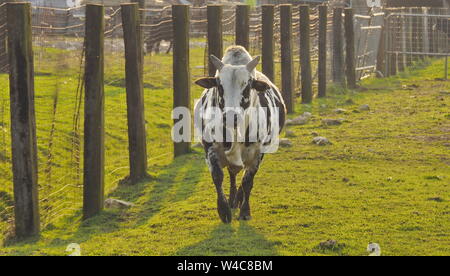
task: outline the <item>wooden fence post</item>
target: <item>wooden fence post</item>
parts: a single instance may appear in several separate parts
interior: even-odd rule
[[[392,53],[389,56],[389,76],[393,76],[396,75],[398,70],[397,65],[398,62],[397,55],[398,54]]]
[[[292,30],[292,4],[284,4],[280,6],[280,22],[281,44],[281,73],[282,93],[287,109],[288,113],[294,113],[294,79],[292,51],[293,51]]]
[[[408,51],[412,52],[416,52],[417,51],[416,46],[417,41],[416,40],[414,34],[417,31],[415,26],[416,26],[415,22],[416,16],[411,16],[413,17],[409,17],[409,21],[407,25],[408,27],[408,32],[410,32],[410,35],[408,35],[408,41],[407,43],[409,47]],[[416,60],[416,56],[411,54],[410,53],[408,60],[407,66],[411,66],[414,62]],[[386,30],[387,34],[388,40],[391,40],[392,33],[393,33],[392,29],[393,29],[392,23],[391,22],[389,29]],[[412,7],[407,10],[407,13],[411,14],[415,13]],[[392,42],[390,43],[385,43],[392,48]],[[387,74],[389,75],[389,70],[391,69],[385,69],[387,70]]]
[[[131,3],[137,3],[138,5],[138,9],[145,9],[145,4],[146,0],[132,0]],[[146,14],[140,11],[139,12],[139,16],[141,20],[142,23],[143,21],[142,15],[144,15]]]
[[[104,194],[104,89],[103,85],[104,81],[104,7],[101,5],[89,4],[86,6],[85,55],[85,111],[84,134],[84,193],[83,218],[86,219],[98,214],[103,208]]]
[[[302,103],[307,104],[312,102],[313,95],[312,88],[312,71],[311,66],[310,43],[310,22],[309,5],[301,5],[300,8],[300,52],[301,76],[301,87]]]
[[[275,5],[263,5],[262,8],[262,72],[273,82],[275,81],[274,58],[274,48],[275,44],[274,39],[274,17]]]
[[[31,7],[30,3],[8,3],[7,10],[8,48],[10,76],[10,91],[12,151],[13,182],[14,186],[15,214],[15,232],[16,236],[21,238],[28,237],[38,234],[40,230],[40,221],[38,203],[38,183],[37,160],[36,123],[35,118],[34,95],[34,77],[32,43],[31,22]]]
[[[144,56],[144,37],[142,29],[140,25],[141,23],[145,23],[145,18],[146,16],[145,11],[140,11],[139,9],[145,9],[145,0],[132,0],[133,3],[137,3],[138,5],[139,15],[139,21],[137,31],[137,42],[139,46],[140,51],[139,52],[139,59],[141,62],[140,69],[140,73],[142,80],[143,78],[143,70],[144,64],[143,60]]]
[[[386,17],[385,20],[385,25],[384,23],[385,30],[383,42],[384,43],[383,48],[383,52],[384,56],[383,57],[379,56],[378,58],[382,58],[384,71],[383,69],[383,73],[385,77],[386,77],[390,76],[392,69],[391,67],[392,63],[391,56],[392,54],[386,52],[389,50],[389,46],[391,45],[392,36],[392,32],[389,31],[390,27],[392,24],[391,20],[386,20]],[[377,61],[379,62],[382,60],[378,59]]]
[[[354,27],[353,18],[354,20],[353,12],[353,8],[345,8],[345,28],[346,50],[346,68],[347,84],[350,89],[356,88],[356,79],[355,56],[355,46]]]
[[[249,20],[250,6],[248,5],[237,5],[236,8],[236,23],[235,36],[236,42],[235,40],[236,45],[239,45],[245,47],[248,51],[249,49]]]
[[[146,134],[145,126],[143,86],[143,81],[140,72],[141,68],[140,51],[140,47],[138,38],[139,22],[139,9],[136,3],[130,4],[122,4],[121,8],[123,27],[125,50],[125,57],[127,107],[128,127],[129,149],[130,177],[131,182],[135,183],[141,179],[146,177],[147,161]]]
[[[207,29],[208,43],[208,56],[214,55],[220,59],[222,58],[223,52],[223,38],[222,17],[222,13],[223,7],[220,5],[207,5],[207,17],[208,25]],[[217,70],[211,62],[208,57],[208,67],[209,76],[214,77]]]
[[[140,11],[143,9],[145,9],[145,0],[132,0],[129,2],[138,4],[139,21],[142,23],[145,23],[145,16],[146,16],[144,11]],[[142,29],[139,24],[138,32],[139,44],[143,49],[143,44]]]
[[[190,108],[190,80],[189,57],[189,29],[190,21],[189,23],[190,10],[188,5],[172,5],[173,31],[174,36],[173,49],[173,83],[174,89],[173,102],[173,108],[182,107]],[[174,142],[174,153],[175,157],[190,152],[190,143],[185,141],[180,142]],[[174,119],[174,124],[175,124],[181,119]],[[183,132],[191,130],[183,129]]]
[[[386,57],[385,50],[386,28],[386,14],[385,17],[383,25],[381,29],[380,39],[378,49],[376,60],[376,70],[381,73],[383,77],[387,76],[387,72],[385,70],[385,55]],[[377,77],[381,78],[381,75],[377,74]]]
[[[319,8],[319,38],[318,45],[319,49],[318,58],[318,97],[325,97],[327,88],[327,23],[327,17],[328,7],[325,5],[321,5]]]
[[[342,20],[342,15],[343,9],[341,8],[335,8],[333,12],[333,81],[342,85],[344,84],[344,64],[343,43]]]

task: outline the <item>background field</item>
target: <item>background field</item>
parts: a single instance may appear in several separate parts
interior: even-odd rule
[[[40,185],[62,185],[68,191],[51,193],[41,205],[48,218],[40,238],[17,243],[9,240],[0,249],[0,255],[63,255],[67,245],[73,242],[80,243],[83,255],[343,255],[365,255],[368,242],[378,242],[385,255],[450,255],[450,99],[448,82],[437,80],[443,76],[443,61],[435,60],[418,64],[409,71],[387,79],[367,79],[362,84],[366,89],[351,91],[330,87],[328,98],[317,100],[311,105],[296,104],[296,116],[308,110],[314,114],[311,122],[303,126],[288,127],[296,134],[291,138],[293,145],[267,157],[255,181],[252,199],[253,221],[224,225],[219,221],[216,210],[216,195],[200,149],[195,149],[193,153],[176,159],[172,159],[172,144],[170,139],[172,95],[171,84],[171,56],[162,54],[150,57],[145,70],[145,94],[150,180],[131,186],[118,185],[128,171],[125,93],[123,82],[123,64],[116,55],[106,59],[106,150],[107,170],[106,185],[108,196],[133,202],[135,206],[127,210],[105,210],[101,215],[84,222],[80,222],[81,189],[75,172],[78,165],[64,163],[73,161],[70,157],[71,135],[78,80],[75,60],[63,52],[49,54],[56,60],[66,59],[64,70],[49,70],[46,74],[45,67],[54,68],[61,63],[39,65],[36,80],[36,98],[40,168],[52,161],[52,172],[41,170]],[[0,75],[2,145],[1,172],[3,181],[0,185],[3,213],[0,226],[5,230],[11,214],[8,208],[11,192],[9,152],[9,111],[7,75]],[[203,75],[203,48],[193,48],[191,52],[192,79]],[[334,144],[322,147],[311,144],[313,131],[328,138]],[[322,118],[342,118],[346,120],[341,126],[322,126]],[[330,250],[318,245],[329,239],[336,240],[338,244]],[[58,97],[57,117],[52,115],[55,93]],[[202,92],[198,87],[192,87],[193,100]],[[368,104],[371,111],[359,111],[358,106]],[[334,114],[336,108],[347,109],[345,114]],[[65,205],[55,212],[60,201]],[[3,231],[2,240],[8,236],[8,231]],[[50,132],[55,123],[57,132]],[[67,165],[72,173],[67,176]]]

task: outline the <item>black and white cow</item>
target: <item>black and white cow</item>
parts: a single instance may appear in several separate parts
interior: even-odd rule
[[[226,50],[222,61],[211,55],[211,61],[217,69],[216,76],[199,79],[195,83],[205,89],[200,100],[195,105],[195,123],[197,131],[201,131],[201,139],[206,155],[206,160],[214,182],[218,196],[218,212],[221,219],[224,223],[230,223],[232,219],[231,209],[240,208],[239,220],[251,220],[249,200],[254,178],[257,172],[268,147],[278,140],[278,136],[285,122],[286,110],[283,99],[277,87],[263,74],[255,69],[259,62],[259,56],[253,59],[244,47],[238,46],[231,46]],[[231,182],[229,200],[225,196],[222,186],[224,175],[223,170],[226,166],[228,170]],[[208,127],[212,117],[219,118],[223,123],[223,129]],[[236,176],[241,170],[245,170],[240,189],[236,188]],[[250,139],[250,127],[252,123],[257,126],[255,139]],[[244,130],[245,136],[241,134],[242,139],[236,139],[240,130]],[[262,114],[249,111],[251,110],[263,110]],[[232,122],[233,127],[229,128],[227,122]],[[255,123],[257,121],[266,123],[265,124]],[[215,132],[221,132],[217,137]]]

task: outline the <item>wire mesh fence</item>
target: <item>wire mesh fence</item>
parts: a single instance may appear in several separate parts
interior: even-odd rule
[[[9,88],[8,75],[6,73],[8,69],[8,65],[6,49],[7,38],[6,19],[6,4],[2,4],[0,7],[0,231],[8,229],[8,225],[12,225],[13,215],[13,207],[14,203],[11,183],[12,173],[10,137],[9,102]]]
[[[234,6],[225,6],[223,10],[223,14],[222,23],[224,37],[223,38],[223,43],[224,49],[229,46],[233,45],[235,41],[236,33],[235,35],[236,15],[236,11]]]
[[[173,154],[166,150],[171,147],[170,129],[171,121],[170,113],[165,112],[162,105],[154,104],[156,102],[167,104],[172,103],[173,95],[171,90],[172,84],[172,69],[173,65],[171,55],[173,40],[172,11],[171,6],[140,10],[145,16],[144,22],[141,26],[145,48],[143,76],[145,109],[145,115],[147,134],[147,149],[149,158]]]
[[[260,7],[255,7],[250,10],[249,30],[250,42],[248,51],[249,50],[250,54],[254,56],[261,55],[262,32],[262,12]]]
[[[4,4],[0,4],[0,73],[4,73],[8,71],[7,65],[8,61],[7,60],[7,51],[6,53],[7,45],[7,40],[6,15],[6,3],[2,3]]]
[[[319,11],[317,7],[317,6],[310,9],[310,53],[311,57],[312,75],[312,79],[313,83],[317,84],[318,74],[318,59],[319,47],[318,49],[319,41]],[[300,68],[298,73],[299,77],[299,84],[301,80],[300,70]],[[301,60],[301,56],[299,54],[300,58]],[[316,86],[315,84],[314,87]]]
[[[35,95],[37,130],[38,153],[40,208],[42,227],[46,226],[71,210],[75,211],[80,209],[82,188],[81,184],[81,143],[82,135],[81,118],[83,67],[83,58],[84,24],[82,18],[84,7],[73,9],[58,9],[43,7],[32,7],[32,31],[35,71]]]
[[[447,58],[450,54],[449,41],[449,27],[450,15],[447,9],[425,8],[410,8],[406,9],[390,9],[386,18],[386,33],[385,40],[386,54],[385,58],[386,62],[385,67],[385,71],[389,74],[394,74],[399,71],[403,71],[407,67],[420,60],[422,60],[426,57],[443,57]]]
[[[123,38],[122,19],[120,5],[113,7],[105,7],[104,66],[105,66],[104,75],[105,111],[105,185],[105,192],[109,191],[128,175],[129,166],[128,157],[128,141],[127,137],[128,133],[127,122],[126,95],[125,88],[125,50]]]

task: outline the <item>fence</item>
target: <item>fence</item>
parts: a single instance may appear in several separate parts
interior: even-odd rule
[[[369,11],[368,15],[355,15],[355,37],[358,39],[355,41],[356,49],[356,64],[357,78],[361,79],[376,71],[377,67],[377,59],[380,40],[384,23],[384,13],[372,7]]]
[[[380,43],[383,13],[373,10],[364,15],[354,14],[351,9],[329,9],[325,6],[286,5],[251,8],[247,6],[220,6],[188,7],[183,5],[162,7],[138,8],[136,4],[125,4],[120,7],[107,7],[91,5],[68,9],[31,7],[31,23],[34,64],[29,73],[34,75],[34,92],[36,124],[37,162],[39,183],[29,182],[38,189],[39,201],[30,203],[40,218],[40,222],[28,219],[35,230],[15,233],[25,236],[36,232],[39,228],[45,228],[64,216],[71,216],[75,219],[81,219],[82,202],[85,219],[102,210],[103,196],[120,183],[134,183],[146,176],[146,168],[158,169],[156,162],[167,156],[184,154],[190,150],[190,145],[176,143],[172,152],[170,111],[163,107],[172,105],[191,107],[201,91],[191,88],[194,79],[214,73],[207,57],[211,54],[221,55],[226,46],[237,43],[245,45],[252,55],[262,54],[262,70],[281,87],[290,112],[294,111],[296,98],[301,97],[302,103],[311,103],[316,95],[326,97],[326,86],[332,78],[343,85],[346,71],[350,86],[355,85],[357,80],[369,75],[377,65],[378,47]],[[11,121],[7,119],[10,112],[8,74],[0,74],[0,147],[0,232],[10,228],[16,211],[15,227],[26,218],[17,215],[18,202],[13,201],[11,135]],[[0,40],[6,41],[6,5],[0,5]],[[0,57],[10,56],[10,60],[15,60],[5,48]],[[25,186],[19,181],[14,181],[14,188]],[[3,62],[5,70],[14,63]],[[387,55],[392,54],[387,46]],[[17,3],[10,6],[24,6]]]
[[[445,9],[427,8],[421,9],[412,8],[408,9],[391,9],[386,17],[385,48],[385,65],[384,70],[387,75],[394,75],[398,72],[403,70],[415,62],[423,59],[426,57],[445,57],[445,80],[448,76],[448,56],[450,55],[449,32],[449,26],[450,16]]]

